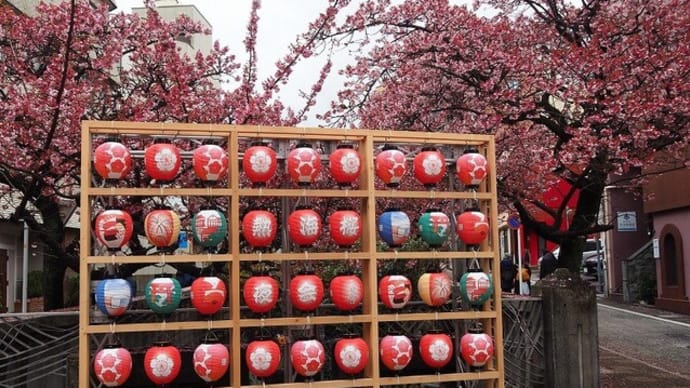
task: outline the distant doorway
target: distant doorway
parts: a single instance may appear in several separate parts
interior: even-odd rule
[[[660,234],[661,276],[661,297],[672,299],[681,299],[686,298],[685,291],[685,284],[682,240],[680,232],[675,225],[665,225]]]
[[[8,255],[7,250],[0,249],[0,313],[6,313],[8,309],[7,308],[7,301],[8,271],[7,267],[8,261]]]

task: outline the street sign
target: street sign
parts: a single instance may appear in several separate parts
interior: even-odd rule
[[[517,229],[520,227],[521,223],[520,219],[518,215],[511,215],[508,219],[507,221],[508,225],[511,229]]]

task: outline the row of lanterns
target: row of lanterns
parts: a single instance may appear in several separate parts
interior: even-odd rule
[[[107,180],[118,180],[126,178],[132,167],[132,159],[128,148],[121,143],[107,140],[94,150],[94,168],[101,177]],[[181,157],[179,149],[171,143],[156,143],[146,148],[144,157],[145,171],[152,178],[160,182],[168,182],[174,180],[180,171]],[[316,181],[321,169],[321,159],[319,153],[307,143],[300,143],[287,154],[286,169],[293,182],[301,186],[307,186]],[[248,148],[243,155],[242,166],[248,179],[257,186],[265,185],[274,175],[277,169],[277,157],[275,151],[265,144],[257,143]],[[194,149],[192,163],[194,172],[199,179],[206,182],[214,182],[222,178],[228,173],[228,153],[219,145],[207,144]],[[330,170],[334,180],[341,186],[349,186],[359,178],[362,163],[360,153],[350,144],[341,144],[329,156]],[[413,159],[413,175],[419,182],[428,187],[435,187],[446,175],[446,163],[444,155],[434,147],[424,147]],[[375,173],[388,187],[398,187],[407,170],[406,155],[396,147],[385,145],[375,159]],[[488,164],[486,158],[474,149],[468,149],[456,162],[457,177],[466,187],[475,188],[486,178],[488,171]]]

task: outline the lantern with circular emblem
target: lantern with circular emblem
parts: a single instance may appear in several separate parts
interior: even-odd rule
[[[243,170],[248,179],[257,187],[265,186],[270,179],[274,176],[277,168],[277,159],[275,151],[266,144],[264,143],[258,142],[253,144],[244,152],[242,164]]]
[[[192,357],[194,372],[203,380],[210,383],[217,381],[225,375],[229,368],[230,356],[227,346],[221,343],[217,340],[210,340],[206,339],[203,343],[197,346],[194,351]]]
[[[145,234],[150,243],[159,249],[164,250],[170,248],[173,244],[177,243],[180,230],[180,218],[172,209],[157,209],[148,213],[144,221]]]
[[[462,336],[460,343],[460,349],[461,357],[466,364],[473,370],[479,370],[493,357],[494,351],[494,342],[490,335],[483,332],[483,329],[481,324],[477,322],[468,329],[468,333]]]
[[[363,339],[355,334],[345,334],[342,338],[337,341],[334,346],[334,355],[335,361],[340,370],[346,374],[352,376],[356,375],[362,372],[368,364],[369,358],[369,347]]]
[[[299,310],[305,312],[310,312],[318,308],[322,301],[324,296],[324,288],[323,281],[316,275],[312,272],[305,271],[291,278],[289,286],[289,297],[293,306]]]
[[[420,356],[425,364],[432,368],[440,369],[446,366],[453,358],[453,342],[450,336],[439,330],[431,330],[421,337],[419,347]]]
[[[222,212],[216,209],[204,209],[195,214],[192,221],[192,232],[195,242],[202,246],[207,250],[212,251],[222,242],[226,239],[228,230],[226,217]]]
[[[359,307],[362,302],[364,294],[364,288],[362,280],[357,276],[353,274],[339,274],[332,279],[329,285],[329,293],[332,302],[338,310],[345,311],[351,311]]]
[[[468,246],[472,247],[480,245],[488,236],[489,232],[489,223],[487,217],[482,212],[471,209],[460,214],[457,218],[456,232],[461,241]]]
[[[385,367],[390,370],[395,372],[400,371],[407,367],[411,361],[413,356],[413,345],[411,341],[407,336],[397,333],[391,333],[381,338],[379,347],[380,353],[380,358]]]
[[[311,147],[311,145],[304,143],[300,143],[288,153],[286,167],[287,165],[287,171],[293,181],[300,186],[308,186],[314,182],[319,174],[321,169],[321,161],[319,153]]]
[[[378,233],[382,240],[386,242],[390,248],[395,248],[402,246],[407,240],[409,238],[411,226],[410,220],[407,214],[397,209],[386,209],[379,217],[377,224]]]
[[[396,147],[388,145],[385,145],[380,153],[375,157],[375,170],[376,174],[387,187],[391,188],[395,188],[399,187],[401,181],[407,170],[406,159],[405,154]]]
[[[249,371],[255,376],[262,379],[269,377],[277,371],[280,365],[281,357],[281,353],[279,345],[275,341],[264,338],[260,338],[251,342],[247,346],[245,356],[246,364]]]
[[[159,342],[145,351],[144,360],[144,369],[147,376],[154,384],[161,385],[169,384],[175,380],[180,373],[182,360],[179,349],[167,342]]]
[[[146,148],[144,157],[145,171],[150,177],[158,182],[168,182],[175,179],[179,171],[181,164],[181,157],[179,149],[172,144],[166,143],[156,143]]]
[[[433,188],[444,178],[446,171],[446,165],[444,155],[434,147],[424,147],[415,157],[413,161],[413,174],[418,181],[428,188]]]
[[[288,216],[287,225],[287,230],[290,240],[299,246],[304,248],[312,245],[319,239],[322,228],[321,218],[319,214],[311,208],[305,207],[299,207]]]
[[[132,167],[132,159],[129,149],[121,143],[113,141],[108,141],[101,144],[95,149],[93,158],[94,162],[94,168],[99,176],[107,180],[120,180],[126,178]]]
[[[450,218],[444,213],[437,209],[429,209],[421,215],[418,221],[418,228],[420,237],[432,248],[437,248],[442,246],[447,239],[450,231]]]
[[[490,276],[479,268],[469,268],[467,273],[463,274],[459,282],[461,295],[464,300],[472,306],[476,308],[481,306],[490,298],[493,293],[493,282]]]
[[[218,277],[214,276],[201,276],[194,280],[191,285],[190,298],[192,306],[201,314],[210,316],[219,311],[223,306],[226,300],[227,293],[226,288],[225,281]]]
[[[108,387],[116,387],[124,385],[130,376],[133,364],[130,352],[119,344],[107,344],[104,348],[97,352],[93,361],[93,367],[94,373],[99,382]]]
[[[94,232],[98,241],[106,247],[111,253],[119,250],[130,241],[133,231],[133,220],[129,213],[125,211],[117,209],[108,209],[99,213],[96,217],[94,223]]]
[[[256,249],[261,249],[269,247],[273,242],[277,233],[277,221],[275,215],[268,211],[264,210],[251,210],[243,217],[242,224],[242,233],[244,237],[251,246]]]
[[[195,149],[193,153],[192,166],[197,177],[202,181],[210,183],[215,182],[223,178],[227,174],[228,166],[228,157],[226,151],[220,146],[212,144],[205,144]]]
[[[422,301],[428,305],[434,307],[442,306],[444,304],[449,300],[452,294],[452,280],[447,274],[441,271],[435,272],[428,272],[421,275],[417,282],[418,292]]]
[[[464,151],[463,155],[458,158],[456,162],[456,171],[458,178],[464,186],[470,189],[476,189],[484,180],[487,177],[489,170],[487,159],[475,149],[471,148]]]
[[[274,308],[278,301],[279,295],[279,284],[277,280],[272,277],[265,274],[253,275],[246,280],[243,287],[243,298],[246,304],[251,311],[258,314],[264,314],[269,312]]]
[[[333,153],[330,154],[329,159],[329,163],[331,174],[338,185],[342,187],[349,186],[358,179],[361,171],[361,158],[359,152],[357,152],[351,144],[340,144]]]
[[[404,275],[386,275],[379,282],[379,295],[380,299],[385,306],[391,309],[399,309],[405,306],[410,301],[412,294],[412,285],[410,280]]]
[[[321,342],[315,339],[297,340],[290,348],[290,361],[295,372],[304,377],[310,378],[317,374],[323,367],[325,363],[325,350]]]
[[[145,300],[148,307],[157,314],[164,316],[171,314],[179,306],[182,292],[180,283],[177,279],[169,277],[156,277],[148,282],[145,288]]]
[[[329,218],[329,229],[332,240],[341,248],[349,248],[358,241],[362,233],[362,219],[360,214],[352,210],[336,210]]]
[[[112,318],[122,316],[127,310],[131,303],[133,295],[133,290],[132,286],[127,280],[119,278],[105,279],[98,282],[95,291],[95,302],[100,311]]]

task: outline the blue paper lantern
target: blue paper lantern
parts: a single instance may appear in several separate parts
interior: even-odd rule
[[[404,244],[407,240],[409,238],[411,225],[410,220],[406,213],[403,212],[396,209],[386,209],[381,215],[378,220],[377,226],[380,238],[393,248],[398,247]]]
[[[97,307],[105,314],[111,317],[117,317],[124,314],[132,301],[133,291],[131,284],[126,280],[119,278],[114,279],[104,279],[99,282],[95,290],[95,299]]]

